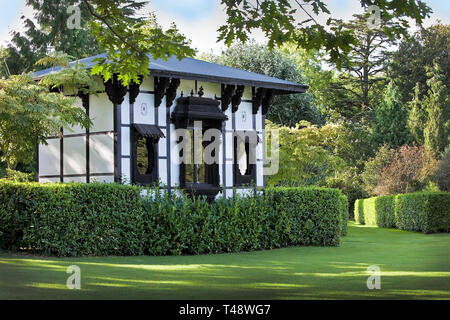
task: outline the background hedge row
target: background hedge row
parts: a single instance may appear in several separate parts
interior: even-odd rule
[[[367,199],[359,199],[355,201],[355,221],[361,224],[376,225],[380,227],[390,228],[395,227],[403,230],[414,231],[421,231],[424,233],[433,233],[441,231],[450,232],[450,193],[446,192],[419,192],[414,193],[394,195],[375,197]]]
[[[142,188],[115,184],[54,184],[20,183],[0,181],[0,248],[6,250],[30,250],[48,255],[69,256],[92,255],[168,255],[214,253],[276,248],[297,245],[337,246],[341,237],[346,233],[348,201],[337,189],[315,188],[285,188],[268,190],[262,195],[239,198],[220,199],[211,204],[202,199],[192,199],[184,195],[177,196],[151,189],[148,197],[141,197]]]

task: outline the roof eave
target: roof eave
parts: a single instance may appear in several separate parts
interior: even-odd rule
[[[149,69],[153,76],[170,77],[175,77],[183,79],[192,80],[198,80],[208,82],[218,83],[222,84],[239,85],[244,85],[254,87],[259,87],[271,89],[275,90],[274,94],[278,95],[282,94],[286,94],[305,93],[310,87],[306,85],[297,84],[299,85],[281,84],[273,83],[261,81],[247,80],[243,80],[234,78],[212,76],[195,74],[180,72],[169,71],[161,70],[155,70]]]

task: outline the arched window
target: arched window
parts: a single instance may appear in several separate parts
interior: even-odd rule
[[[165,136],[157,126],[142,124],[133,124],[132,137],[132,183],[147,185],[151,184],[158,179],[158,160],[157,145],[160,138]]]

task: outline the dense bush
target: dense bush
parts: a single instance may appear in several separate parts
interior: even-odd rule
[[[377,178],[377,184],[373,191],[377,195],[389,195],[421,191],[431,181],[437,162],[434,154],[428,151],[422,146],[408,146],[406,145],[396,149],[394,157],[390,163],[382,169]]]
[[[391,195],[392,196],[386,196],[374,197],[366,199],[360,199],[355,202],[355,221],[361,224],[374,225],[381,227],[390,228],[395,227],[395,207],[394,209],[395,196]]]
[[[398,228],[411,231],[421,231],[424,233],[432,233],[440,231],[450,232],[450,193],[442,192],[420,192],[416,193],[398,195],[396,198],[395,208],[396,224]]]
[[[373,225],[390,228],[395,227],[403,230],[414,231],[421,231],[424,233],[430,233],[442,231],[446,232],[450,231],[450,193],[440,192],[420,192],[414,193],[375,197],[367,199],[358,199],[355,203],[355,221],[361,224]]]
[[[448,146],[439,164],[434,176],[434,180],[441,191],[450,191],[450,146]]]
[[[347,199],[338,190],[321,188],[276,188],[266,190],[265,194],[260,196],[238,197],[227,199],[220,198],[213,205],[203,200],[156,193],[157,197],[150,197],[145,200],[147,247],[146,253],[153,255],[213,253],[224,252],[236,252],[244,250],[266,249],[297,245],[316,245],[331,246],[338,245],[341,235],[346,235],[348,206]]]
[[[143,253],[143,234],[141,218],[143,214],[140,196],[140,188],[113,184],[53,184],[19,183],[0,181],[0,248],[14,250],[21,248],[29,249],[49,255],[72,256],[93,254],[98,255],[137,255]]]
[[[380,196],[375,198],[375,207],[376,219],[376,223],[379,227],[388,228],[395,228],[395,195],[390,195],[388,196]]]
[[[19,183],[0,181],[0,248],[8,250],[26,249],[49,255],[69,256],[90,255],[163,255],[235,252],[245,250],[266,249],[297,245],[312,245],[335,246],[346,232],[348,203],[346,198],[338,190],[321,188],[285,188],[269,189],[262,195],[225,199],[221,198],[211,204],[203,199],[191,199],[184,195],[176,195],[152,189],[147,197],[141,197],[142,188],[113,184],[53,184]]]
[[[354,208],[354,219],[357,223],[361,224],[365,224],[364,215],[364,199],[358,199],[355,201]]]

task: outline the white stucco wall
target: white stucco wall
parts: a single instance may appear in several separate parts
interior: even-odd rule
[[[162,183],[174,187],[179,186],[179,165],[169,159],[173,159],[178,153],[177,143],[174,131],[175,127],[173,123],[167,121],[167,113],[171,114],[175,108],[177,99],[182,96],[189,96],[192,90],[197,95],[195,91],[203,87],[204,97],[221,99],[221,84],[182,79],[172,105],[167,109],[165,96],[159,107],[155,108],[154,83],[153,77],[146,77],[140,87],[140,92],[133,104],[129,102],[129,93],[125,96],[118,115],[120,119],[118,149],[120,153],[118,161],[120,173],[125,182],[131,182],[131,127],[133,123],[158,125],[165,136],[158,142],[158,169],[159,177]],[[87,159],[86,149],[89,142],[89,169],[90,177],[89,182],[97,181],[102,182],[114,182],[114,107],[105,93],[89,96],[89,115],[94,125],[89,130],[89,139],[84,135],[87,130],[78,126],[64,129],[63,150],[63,174],[72,176],[64,178],[64,182],[68,181],[86,182]],[[242,101],[237,111],[233,115],[231,104],[224,113],[229,117],[224,126],[225,130],[221,140],[219,155],[220,162],[219,166],[220,184],[227,187],[226,196],[233,196],[233,130],[256,130],[262,140],[263,119],[261,108],[255,116],[252,112],[252,88],[247,86],[244,90]],[[48,146],[39,145],[39,173],[41,177],[40,182],[50,182],[59,181],[60,169],[60,138],[50,139]],[[262,187],[264,183],[263,174],[263,161],[257,161],[256,168],[256,185]],[[259,160],[263,159],[263,145],[258,143],[255,156]],[[244,189],[238,187],[236,192],[243,195],[253,193],[252,189]],[[77,98],[77,104],[82,108],[81,99]]]

